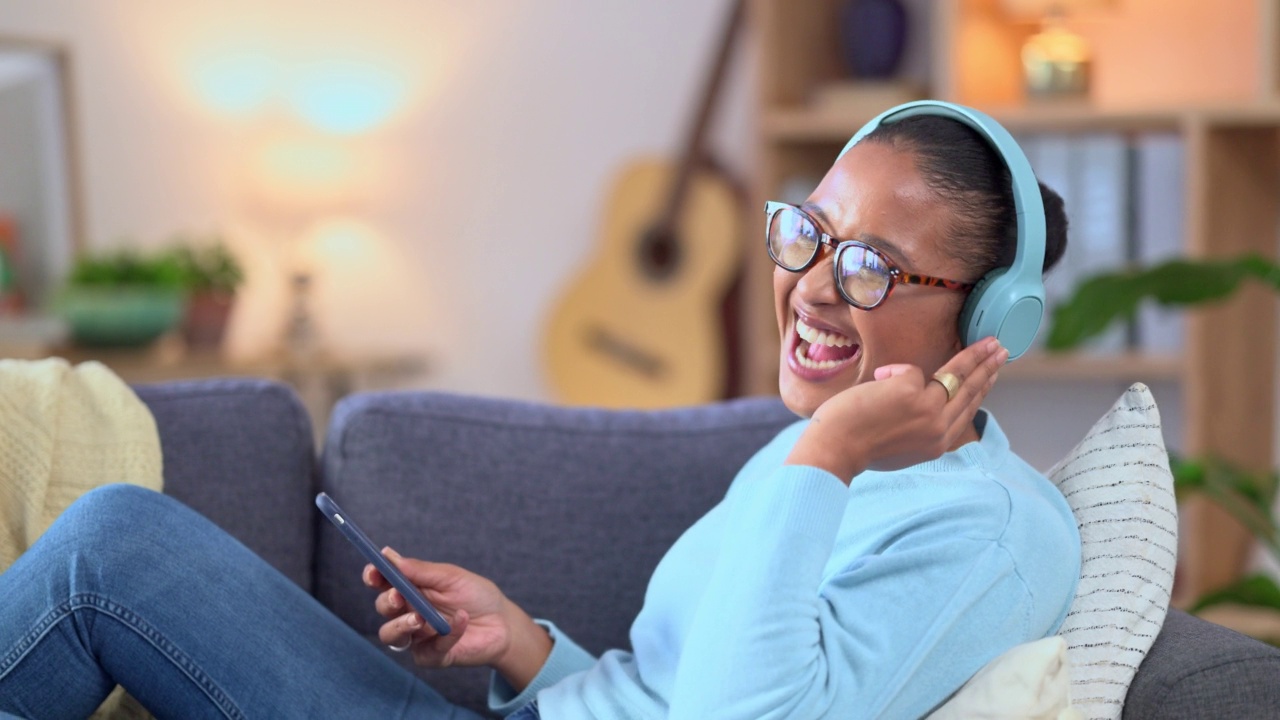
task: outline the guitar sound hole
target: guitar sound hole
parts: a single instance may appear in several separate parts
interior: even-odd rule
[[[646,233],[638,249],[640,265],[646,278],[655,281],[664,281],[670,279],[675,273],[681,259],[681,248],[673,233],[658,229]]]

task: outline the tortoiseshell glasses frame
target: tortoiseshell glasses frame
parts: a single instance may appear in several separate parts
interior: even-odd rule
[[[879,250],[863,242],[837,239],[822,231],[816,220],[800,208],[786,203],[771,201],[765,203],[766,225],[766,248],[771,259],[784,270],[797,273],[807,270],[818,257],[822,244],[834,250],[833,271],[836,286],[845,302],[864,310],[871,310],[883,304],[897,284],[910,284],[942,288],[955,291],[969,291],[975,286],[971,283],[904,272]]]

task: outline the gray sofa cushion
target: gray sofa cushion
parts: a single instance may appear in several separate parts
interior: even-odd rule
[[[1126,720],[1192,720],[1202,718],[1231,718],[1235,720],[1262,720],[1280,717],[1280,649],[1176,610],[1170,610],[1160,633],[1130,686],[1122,716]]]
[[[155,417],[163,451],[165,491],[215,522],[303,588],[311,591],[314,536],[312,501],[315,491],[315,448],[310,420],[293,391],[283,384],[263,380],[231,379],[139,386],[134,389]]]
[[[384,393],[353,396],[340,403],[330,427],[323,460],[323,487],[380,545],[390,545],[409,556],[458,564],[495,580],[505,593],[534,616],[553,620],[590,651],[629,647],[628,629],[640,608],[649,575],[677,536],[719,499],[741,464],[794,418],[776,398],[743,400],[682,410],[630,412],[578,409],[432,393]],[[322,602],[372,640],[381,621],[358,577],[363,562],[335,529],[324,528],[318,538],[316,594]],[[485,671],[421,672],[444,695],[474,708],[484,707]]]

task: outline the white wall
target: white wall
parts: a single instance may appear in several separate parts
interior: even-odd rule
[[[43,0],[37,3],[0,1],[0,34],[64,41],[73,51],[77,133],[90,248],[121,243],[158,244],[175,232],[221,229],[249,261],[252,276],[232,327],[232,350],[243,356],[260,350],[274,339],[285,313],[284,269],[293,252],[285,239],[305,234],[308,223],[334,214],[357,217],[379,241],[373,257],[362,260],[377,276],[321,289],[322,331],[337,351],[396,350],[429,353],[434,371],[421,383],[460,391],[537,398],[546,395],[537,349],[545,312],[591,251],[607,185],[623,161],[640,153],[671,153],[676,146],[728,4],[722,0],[523,0],[270,0]],[[399,67],[402,96],[392,117],[365,133],[335,137],[301,123],[285,97],[312,63],[363,58]],[[271,95],[251,112],[219,109],[202,90],[201,61],[248,50],[278,82]],[[304,139],[353,167],[336,175],[361,179],[335,190],[263,178],[262,164],[273,142],[286,136]],[[738,169],[750,166],[752,82],[739,54],[714,136],[725,160]]]
[[[328,337],[340,349],[385,348],[429,353],[435,369],[421,384],[465,392],[536,398],[548,397],[539,363],[540,329],[556,294],[588,259],[608,182],[624,160],[640,153],[668,153],[676,146],[727,6],[726,0],[467,0],[270,0],[48,0],[27,4],[0,0],[0,34],[30,35],[67,41],[75,54],[80,136],[90,242],[100,247],[126,236],[152,243],[179,229],[225,228],[254,263],[255,274],[234,327],[235,349],[246,354],[265,345],[278,331],[284,312],[281,228],[261,211],[265,201],[298,206],[289,193],[264,192],[246,164],[280,128],[311,138],[276,105],[238,116],[213,109],[195,92],[200,73],[188,71],[192,53],[230,41],[297,66],[306,58],[363,55],[414,66],[409,101],[391,121],[360,137],[339,139],[374,179],[350,209],[385,238],[377,281],[340,289],[325,307]],[[1069,450],[1124,389],[1123,382],[1035,384],[1010,378],[989,399],[1016,447],[1034,466],[1046,468]],[[715,134],[721,157],[739,169],[750,168],[754,143],[751,47],[737,57]],[[1175,387],[1155,388],[1174,440],[1180,436],[1180,399]]]

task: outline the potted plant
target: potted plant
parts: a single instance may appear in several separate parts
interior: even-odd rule
[[[1087,277],[1052,314],[1046,347],[1051,351],[1067,351],[1106,331],[1114,322],[1132,318],[1142,301],[1153,301],[1167,307],[1191,307],[1228,299],[1249,279],[1259,281],[1280,293],[1280,267],[1260,256],[1251,254],[1233,258],[1209,260],[1174,259],[1151,267],[1128,268]],[[1221,507],[1252,534],[1270,554],[1280,562],[1280,526],[1273,514],[1280,478],[1276,473],[1251,474],[1217,457],[1183,458],[1171,454],[1170,463],[1178,498],[1199,493]],[[1196,613],[1224,604],[1280,611],[1280,586],[1267,574],[1254,574],[1198,598],[1189,610]],[[1264,637],[1268,641],[1280,646],[1280,637]]]
[[[81,257],[75,264],[64,288],[55,301],[55,309],[68,324],[72,338],[79,344],[93,346],[138,346],[147,344],[174,327],[182,315],[186,296],[184,273],[177,259],[166,253],[145,254],[131,249]]]
[[[182,269],[183,279],[189,295],[183,326],[184,337],[189,347],[199,349],[217,348],[221,344],[234,303],[236,292],[244,279],[242,267],[221,239],[198,244],[183,242],[175,247],[174,256]]]

